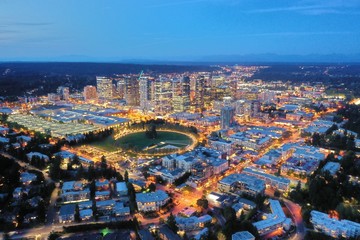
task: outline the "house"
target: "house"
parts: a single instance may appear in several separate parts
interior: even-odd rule
[[[162,240],[181,240],[181,238],[175,233],[166,225],[164,225],[160,227],[158,231],[159,238]]]
[[[37,152],[31,152],[27,154],[26,154],[28,161],[30,161],[35,157],[39,159],[43,159],[45,162],[49,162],[49,157],[47,155]]]
[[[127,182],[117,182],[116,185],[116,192],[119,197],[128,195],[128,189],[126,183]]]
[[[93,214],[93,213],[92,209],[84,209],[79,211],[80,217],[82,221],[90,220],[92,218]]]
[[[24,185],[28,185],[32,183],[32,182],[37,180],[37,175],[36,175],[32,173],[26,172],[24,172],[20,174],[20,182]]]
[[[74,222],[75,218],[75,204],[65,204],[67,205],[62,205],[59,212],[59,223],[69,223]]]
[[[239,231],[241,232],[237,232],[233,234],[231,239],[234,240],[255,240],[255,238],[250,232],[246,231]]]

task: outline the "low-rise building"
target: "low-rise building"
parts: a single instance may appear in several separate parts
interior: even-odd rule
[[[67,223],[74,222],[75,218],[75,204],[65,204],[67,205],[62,205],[59,212],[59,223]]]
[[[24,185],[28,185],[32,183],[34,181],[36,181],[37,177],[35,174],[27,172],[24,172],[20,174],[20,182]]]
[[[181,240],[181,238],[175,233],[166,225],[164,225],[160,227],[158,231],[158,235],[161,240]]]
[[[334,176],[340,169],[340,165],[341,167],[340,163],[336,162],[327,162],[323,168],[322,167],[322,172],[329,172],[331,176],[332,175]]]
[[[68,181],[63,183],[61,196],[63,200],[64,203],[77,202],[86,201],[90,200],[90,192],[89,188],[85,188],[85,186],[84,182],[80,181]]]
[[[232,235],[232,240],[255,240],[255,238],[250,232],[246,231],[239,231],[241,232],[237,232]]]
[[[79,211],[80,217],[81,220],[83,221],[90,220],[92,218],[93,214],[93,213],[92,209],[84,209]]]
[[[34,157],[40,159],[44,159],[45,162],[48,162],[49,161],[49,157],[47,155],[37,152],[31,152],[27,154],[26,154],[28,161],[31,161]]]
[[[136,193],[136,200],[139,212],[144,212],[157,211],[163,206],[170,200],[170,198],[167,193],[161,190],[158,190],[154,192],[144,193]]]
[[[325,234],[334,238],[358,238],[360,235],[360,223],[355,222],[347,220],[340,220],[333,218],[329,217],[329,215],[322,212],[316,211],[314,210],[310,212],[311,216],[310,221],[313,225],[315,231],[321,232]]]
[[[175,218],[177,226],[178,226],[179,230],[187,231],[191,231],[200,229],[204,228],[206,224],[211,223],[212,219],[213,218],[209,215],[203,215],[205,216],[197,217],[194,216],[190,217],[177,217]]]
[[[127,182],[117,182],[116,185],[116,192],[119,197],[128,195],[128,189],[126,183]]]
[[[263,195],[265,191],[265,182],[253,176],[251,176],[244,174],[231,174],[218,182],[218,190],[222,192],[236,194],[242,194],[244,193],[251,196],[255,196],[259,194]]]
[[[284,212],[283,211],[279,201],[270,199],[269,201],[271,210],[271,214],[266,214],[266,219],[253,223],[253,225],[257,228],[258,232],[261,236],[271,232],[279,228],[284,228],[288,229],[290,227],[287,225],[291,224],[291,220],[286,217]]]
[[[287,191],[289,188],[290,184],[290,180],[286,178],[282,177],[278,177],[271,174],[268,174],[264,172],[260,169],[252,167],[248,167],[243,170],[243,173],[249,175],[249,176],[253,176],[264,181],[266,184],[276,188],[279,190],[283,191]]]

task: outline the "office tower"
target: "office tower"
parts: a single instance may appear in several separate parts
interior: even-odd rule
[[[205,77],[202,75],[196,79],[195,86],[194,103],[195,110],[197,110],[201,111],[204,107],[204,102],[205,84]]]
[[[125,99],[128,106],[138,106],[140,105],[139,86],[139,82],[137,78],[135,77],[125,78],[124,100]]]
[[[233,125],[234,123],[234,117],[235,109],[233,107],[229,106],[223,106],[225,107],[221,108],[221,128],[223,129],[227,129]]]
[[[116,86],[117,92],[119,99],[124,99],[125,85],[125,79],[123,78],[119,79],[117,79],[116,82]]]
[[[189,111],[190,109],[190,79],[187,75],[180,80],[176,79],[173,82],[173,104],[174,112],[182,112]]]
[[[69,100],[70,93],[69,88],[70,87],[65,87],[61,86],[57,88],[57,94],[60,96],[61,100],[65,100],[65,101]]]
[[[223,97],[223,106],[232,106],[232,97]]]
[[[51,102],[59,101],[60,99],[60,95],[58,94],[52,93],[48,93],[48,101]]]
[[[104,99],[112,99],[113,94],[112,91],[113,89],[112,80],[108,78],[104,77],[96,77],[97,83],[97,89],[98,97]]]
[[[269,103],[273,102],[276,98],[276,94],[275,91],[267,90],[264,91],[258,94],[260,95],[258,96],[260,101],[262,102]]]
[[[153,83],[152,90],[152,100],[155,113],[159,113],[163,114],[168,113],[172,111],[172,103],[173,91],[172,86],[173,88],[172,82],[170,79],[160,76],[160,77],[156,79]]]
[[[151,101],[152,100],[151,95],[152,91],[151,87],[151,80],[146,77],[141,77],[139,81],[139,88],[140,104],[140,108],[145,111],[149,111],[150,110],[152,106]]]
[[[259,100],[253,100],[251,103],[251,107],[252,113],[251,117],[259,117],[261,110],[261,104]]]
[[[96,87],[91,85],[87,85],[86,87],[85,85],[83,92],[84,100],[86,101],[90,101],[97,100],[97,91]]]

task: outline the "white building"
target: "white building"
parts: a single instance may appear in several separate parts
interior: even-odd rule
[[[286,217],[284,212],[283,211],[279,201],[270,199],[269,201],[271,210],[271,214],[267,214],[266,217],[268,217],[264,220],[259,221],[252,224],[257,228],[257,229],[260,235],[264,235],[273,231],[279,228],[284,228],[288,229],[292,223],[290,219]]]
[[[246,231],[240,231],[242,232],[237,232],[232,235],[232,240],[255,240],[255,238],[250,232]]]
[[[331,236],[335,238],[343,237],[344,238],[356,238],[360,236],[360,223],[352,222],[354,221],[344,220],[339,220],[332,218],[329,217],[329,215],[324,213],[313,210],[310,214],[311,214],[310,222],[312,223],[315,230],[316,231],[321,232],[327,235]]]
[[[96,77],[97,85],[97,91],[99,98],[108,99],[112,99],[112,93],[113,89],[112,80],[108,78],[104,77]]]
[[[139,212],[144,212],[157,211],[163,206],[170,200],[170,198],[167,193],[161,190],[158,190],[154,192],[144,193],[137,193],[136,196],[136,200]]]
[[[128,195],[128,189],[126,185],[126,182],[117,182],[116,185],[116,191],[118,196],[124,196]]]
[[[177,226],[178,226],[179,230],[188,231],[198,230],[204,228],[207,223],[211,223],[212,219],[213,218],[209,215],[203,215],[205,216],[197,217],[194,216],[190,217],[177,217],[175,218]]]
[[[229,193],[240,194],[244,193],[252,196],[256,196],[258,194],[264,194],[265,188],[265,182],[255,177],[244,174],[231,174],[218,182],[218,190],[222,192]]]

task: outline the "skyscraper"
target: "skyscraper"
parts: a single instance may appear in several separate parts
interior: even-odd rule
[[[57,94],[59,94],[61,99],[62,100],[63,100],[67,101],[69,98],[70,94],[69,87],[68,87],[61,86],[57,88]]]
[[[227,129],[233,125],[234,123],[234,119],[235,109],[233,107],[229,106],[223,106],[225,107],[221,108],[221,128],[223,129]]]
[[[151,88],[151,80],[147,77],[141,77],[139,81],[139,87],[140,105],[141,109],[146,111],[150,110],[152,106],[151,101],[152,100],[151,93],[152,93]]]
[[[204,106],[204,100],[205,82],[205,77],[202,75],[196,79],[195,85],[195,89],[194,104],[195,110],[201,110]]]
[[[173,85],[173,104],[174,112],[182,112],[189,111],[190,109],[190,79],[188,76],[184,76],[180,81],[176,80],[174,80]]]
[[[83,96],[84,96],[84,100],[87,101],[97,100],[97,92],[96,87],[91,85],[88,85],[84,87]]]
[[[137,78],[135,77],[125,78],[124,100],[125,98],[127,105],[132,106],[139,106],[140,103],[139,98],[140,100],[139,91],[139,82]]]
[[[104,99],[112,99],[113,93],[112,95],[113,88],[112,84],[112,80],[108,78],[104,77],[96,77],[97,83],[97,89],[98,97]]]

